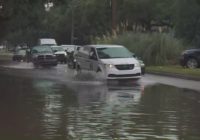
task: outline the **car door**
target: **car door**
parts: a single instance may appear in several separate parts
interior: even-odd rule
[[[89,56],[90,62],[89,66],[89,70],[93,71],[97,71],[98,67],[98,61],[97,54],[95,50],[95,48],[91,48],[90,51]]]
[[[78,57],[79,61],[78,59],[79,63],[80,66],[82,70],[83,69],[89,70],[90,66],[90,61],[89,56],[90,48],[86,46],[82,47],[81,47],[79,51],[80,53],[80,55]]]

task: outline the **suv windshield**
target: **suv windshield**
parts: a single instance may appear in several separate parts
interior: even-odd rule
[[[97,52],[100,59],[104,59],[119,58],[129,58],[133,57],[131,54],[126,48],[122,47],[111,47],[109,48],[97,48]]]
[[[52,53],[52,51],[51,47],[47,46],[36,46],[38,47],[34,47],[32,50],[32,53]]]
[[[65,50],[61,47],[52,47],[52,50],[55,51],[63,51]]]

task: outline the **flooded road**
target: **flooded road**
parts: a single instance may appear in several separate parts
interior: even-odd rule
[[[80,78],[75,78],[72,70],[68,69],[65,65],[60,65],[56,68],[43,68],[35,69],[29,64],[22,64],[10,65],[0,69],[0,140],[97,140],[95,139],[110,140],[114,139],[125,140],[200,140],[200,92],[198,89],[192,90],[192,87],[182,87],[181,84],[169,84],[169,78],[165,83],[165,78],[148,75],[144,76],[141,81],[136,82],[134,81],[127,84],[105,84],[103,81],[95,79],[92,74],[86,74]],[[89,77],[89,80],[85,80],[85,77]],[[170,79],[175,83],[175,79]],[[198,83],[194,82],[194,85]]]

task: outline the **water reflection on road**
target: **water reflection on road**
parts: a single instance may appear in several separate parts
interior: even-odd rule
[[[112,85],[98,84],[93,81],[83,85],[81,81],[71,84],[54,80],[35,78],[29,77],[2,75],[0,73],[0,139],[5,140],[37,140],[44,140],[48,139],[57,140],[59,139],[64,140],[84,140],[107,139],[105,140],[115,139],[138,140],[142,139],[163,140],[167,140],[200,139],[200,109],[200,96],[199,92],[160,84],[148,85],[144,85],[141,83],[131,83],[123,85],[113,84]],[[53,72],[49,70],[51,76]]]

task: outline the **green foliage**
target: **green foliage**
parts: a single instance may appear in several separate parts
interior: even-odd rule
[[[24,42],[30,45],[34,45],[37,39],[43,37],[52,37],[56,39],[59,44],[64,43],[70,43],[72,34],[74,33],[75,43],[81,44],[86,43],[90,43],[91,39],[91,36],[101,36],[107,33],[111,33],[112,7],[111,0],[1,0],[0,4],[2,7],[0,10],[0,41],[5,41],[6,39],[9,43],[16,44]],[[192,44],[196,46],[200,46],[200,4],[199,0],[126,0],[116,0],[117,4],[116,10],[117,23],[118,27],[117,32],[121,32],[121,30],[143,32],[147,33],[157,31],[161,28],[165,29],[161,31],[167,32],[174,30],[176,37],[187,40],[187,43]],[[53,4],[49,11],[46,11],[45,6],[48,2],[52,2]]]
[[[183,43],[179,40],[175,38],[170,34],[160,33],[124,33],[124,34],[116,36],[105,36],[101,38],[95,38],[95,43],[106,44],[110,44],[110,43],[114,44],[118,44],[126,46],[129,50],[133,52],[137,55],[141,57],[147,65],[160,65],[173,64],[177,63],[178,58],[183,48]]]
[[[44,8],[42,0],[5,0],[3,4],[3,10],[4,24],[6,25],[5,32],[5,40],[7,40],[11,43],[13,44],[24,43],[32,44],[34,41],[36,34],[38,34],[42,31],[41,26],[41,20],[43,17]]]
[[[168,74],[172,74],[173,76],[173,74],[181,76],[196,79],[194,78],[199,79],[200,79],[200,78],[197,77],[200,77],[200,69],[192,69],[184,68],[180,66],[172,66],[168,65],[166,66],[151,66],[146,68],[147,72],[155,73],[159,73],[164,74],[162,73]]]
[[[147,31],[151,31],[153,26],[168,26],[170,27],[172,23],[171,18],[171,9],[174,2],[174,0],[123,0],[119,6],[121,10],[117,13],[119,13],[120,22],[122,22],[126,24],[128,24],[129,29],[127,30],[137,30],[138,27],[143,28],[143,30]]]
[[[54,7],[48,12],[45,15],[45,17],[43,21],[43,25],[46,32],[46,36],[54,37],[60,43],[70,43],[72,29],[74,33],[74,37],[76,38],[75,42],[79,44],[82,43],[86,42],[90,42],[90,36],[102,35],[104,33],[109,30],[110,30],[110,25],[109,12],[109,5],[107,0],[100,0],[102,1],[96,0],[86,0],[82,1],[78,0],[65,0],[58,2],[56,2]],[[73,30],[72,28],[73,25]]]
[[[175,19],[174,19],[176,35],[181,38],[182,38],[186,39],[188,43],[192,43],[193,44],[197,47],[200,47],[200,5],[198,1],[199,0],[177,0],[175,6]]]

